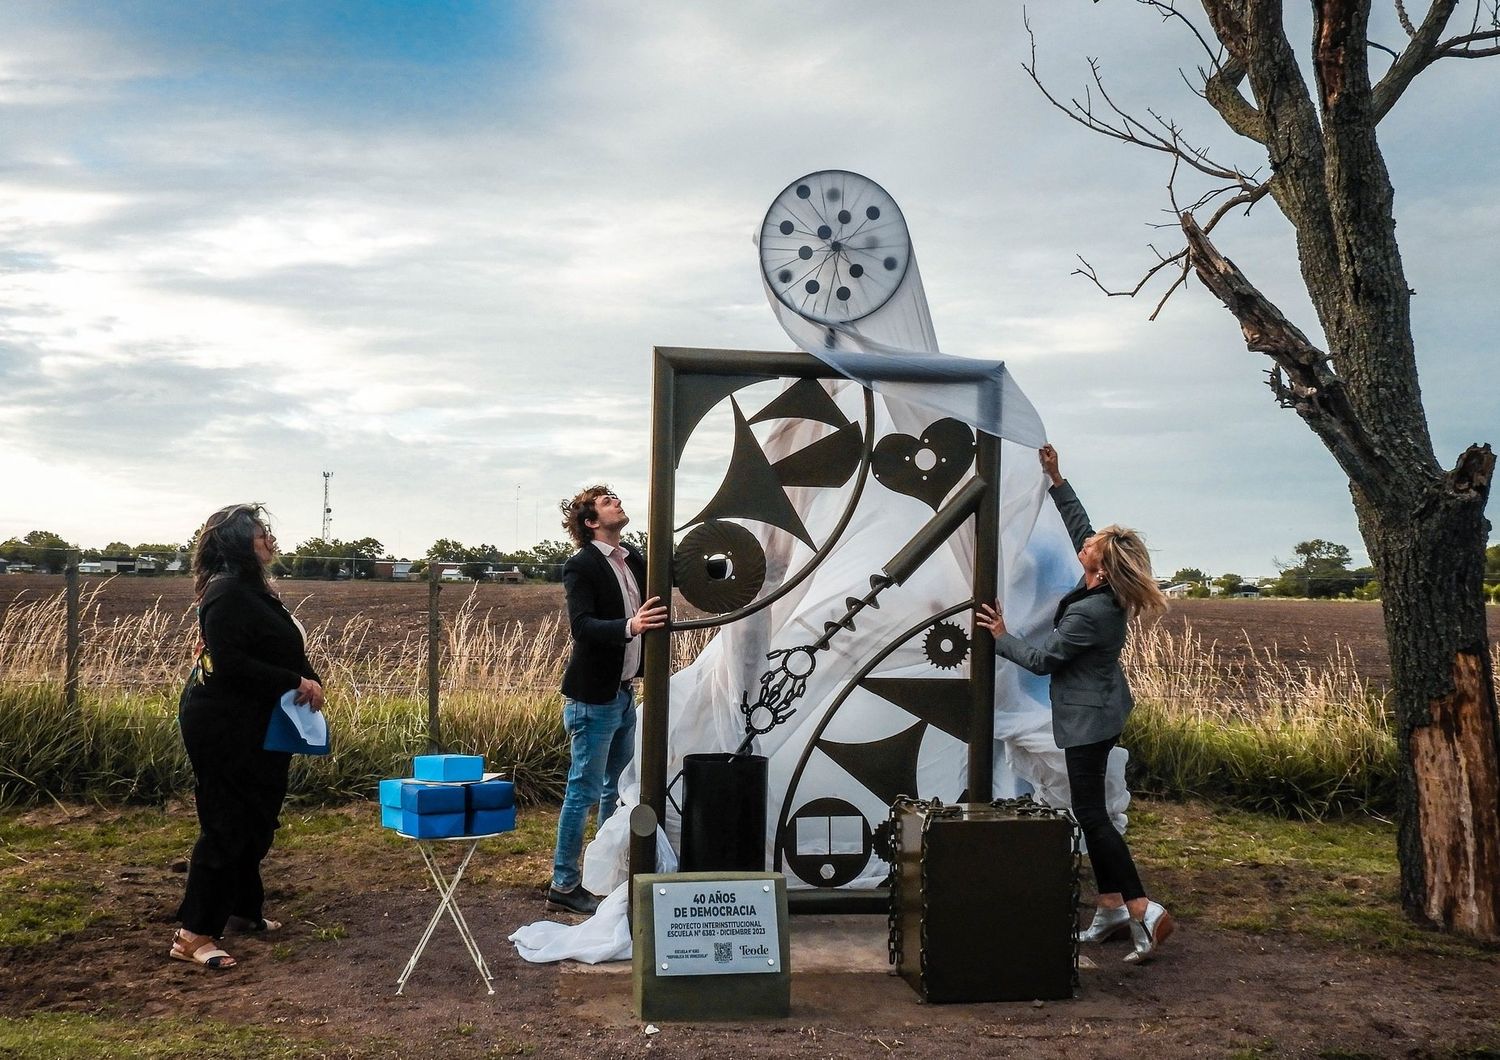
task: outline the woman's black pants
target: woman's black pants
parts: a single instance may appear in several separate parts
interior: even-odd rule
[[[191,855],[184,897],[176,915],[186,929],[198,935],[221,936],[231,915],[258,921],[263,915],[263,887],[259,865],[271,846],[287,788],[290,754],[263,750],[264,722],[228,704],[192,698],[179,714],[184,741],[195,778],[195,797],[200,833]]]
[[[1118,738],[1113,737],[1106,740],[1064,749],[1066,765],[1071,790],[1073,814],[1084,836],[1099,894],[1119,893],[1128,901],[1146,896],[1126,842],[1110,821],[1105,798],[1105,779],[1108,757]]]

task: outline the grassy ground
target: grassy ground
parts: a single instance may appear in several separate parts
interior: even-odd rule
[[[1225,947],[1223,960],[1243,960],[1243,951],[1263,946],[1282,954],[1288,941],[1301,937],[1305,963],[1335,979],[1370,961],[1458,959],[1475,985],[1492,971],[1500,977],[1500,950],[1430,933],[1407,923],[1398,910],[1393,825],[1371,817],[1297,822],[1203,803],[1137,799],[1132,807],[1130,838],[1149,888],[1188,924],[1181,961],[1189,959],[1194,944]],[[69,804],[0,811],[0,952],[33,967],[60,943],[78,952],[79,942],[120,931],[120,909],[150,910],[151,931],[168,937],[173,887],[167,869],[186,858],[196,830],[190,803],[178,799],[161,808]],[[327,1014],[226,1020],[221,1007],[208,1019],[186,1019],[170,1007],[188,1003],[179,969],[168,969],[161,981],[177,992],[165,1012],[143,1013],[114,999],[132,996],[126,987],[103,991],[98,1007],[0,1015],[0,1057],[366,1057],[403,1055],[404,1043],[375,1032],[341,1036]],[[260,952],[271,959],[260,976],[276,980],[274,968],[308,969],[339,960],[371,927],[349,919],[348,888],[372,891],[412,887],[410,845],[381,830],[371,804],[289,806],[272,857],[283,891],[277,906],[298,928]],[[465,886],[475,894],[534,893],[548,877],[556,809],[534,806],[521,816],[521,828],[472,866]],[[477,1028],[463,1015],[427,1032],[427,1045],[448,1040],[461,1055],[534,1056],[552,1031],[500,1034],[504,1027]],[[1098,974],[1090,1004],[1107,1013],[1114,976]],[[1251,1042],[1237,1056],[1271,1055]],[[1213,978],[1216,956],[1196,974]],[[1212,928],[1220,944],[1197,940]],[[1500,1055],[1438,1051],[1420,1055]],[[1244,1045],[1232,1034],[1220,1045]],[[314,888],[309,871],[326,881]]]
[[[1196,802],[1182,803],[1137,799],[1132,807],[1129,837],[1148,885],[1179,913],[1247,932],[1288,932],[1365,949],[1484,954],[1485,949],[1413,926],[1399,913],[1394,825],[1368,816],[1302,823]],[[80,807],[71,820],[58,821],[58,808],[0,814],[0,948],[43,946],[65,934],[83,931],[104,913],[100,865],[163,866],[185,859],[197,830],[189,805],[177,801],[165,809]],[[345,807],[292,807],[284,815],[276,850],[288,852],[314,846],[323,862],[362,872],[405,853],[402,841],[380,830],[366,803]],[[547,877],[555,828],[555,808],[536,807],[521,816],[519,829],[495,848],[498,856],[473,869],[473,881],[498,887],[539,887]],[[337,939],[340,926],[332,920],[317,929]]]

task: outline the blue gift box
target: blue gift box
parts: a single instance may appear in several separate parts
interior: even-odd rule
[[[504,809],[486,810],[474,810],[469,813],[465,834],[472,835],[483,835],[510,831],[515,829],[516,809],[512,806]]]
[[[401,807],[401,788],[406,781],[402,778],[382,779],[379,784],[379,804],[383,807]]]
[[[416,780],[444,782],[471,782],[483,780],[483,756],[444,754],[416,756],[414,760],[413,775]]]
[[[465,786],[467,808],[476,811],[509,809],[514,806],[514,785],[511,781],[499,779],[488,779]]]
[[[466,810],[466,803],[464,786],[456,785],[423,783],[418,781],[407,781],[401,786],[400,805],[404,812],[423,815],[456,813],[461,815]]]
[[[452,813],[418,813],[402,810],[399,831],[403,834],[417,838],[446,838],[465,834],[466,815],[462,812]]]

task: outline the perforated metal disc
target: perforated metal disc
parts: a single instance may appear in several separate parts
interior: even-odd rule
[[[766,570],[766,559],[763,549],[753,534],[741,525],[720,520],[709,520],[698,525],[686,534],[675,550],[673,561],[674,583],[688,602],[709,614],[723,614],[750,603],[763,587]]]
[[[874,313],[891,298],[905,276],[911,257],[910,235],[900,209],[886,191],[867,177],[840,169],[813,173],[791,183],[772,203],[763,223],[759,243],[761,265],[768,284],[780,302],[799,314],[820,321],[849,323]]]

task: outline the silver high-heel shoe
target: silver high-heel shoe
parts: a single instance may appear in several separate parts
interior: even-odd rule
[[[1078,932],[1077,936],[1079,943],[1099,943],[1126,932],[1130,919],[1128,909],[1123,906],[1115,908],[1096,907],[1094,916],[1088,928]]]
[[[1129,923],[1134,949],[1122,959],[1127,963],[1143,963],[1152,959],[1175,928],[1175,923],[1166,908],[1151,900],[1141,920],[1130,918]]]

